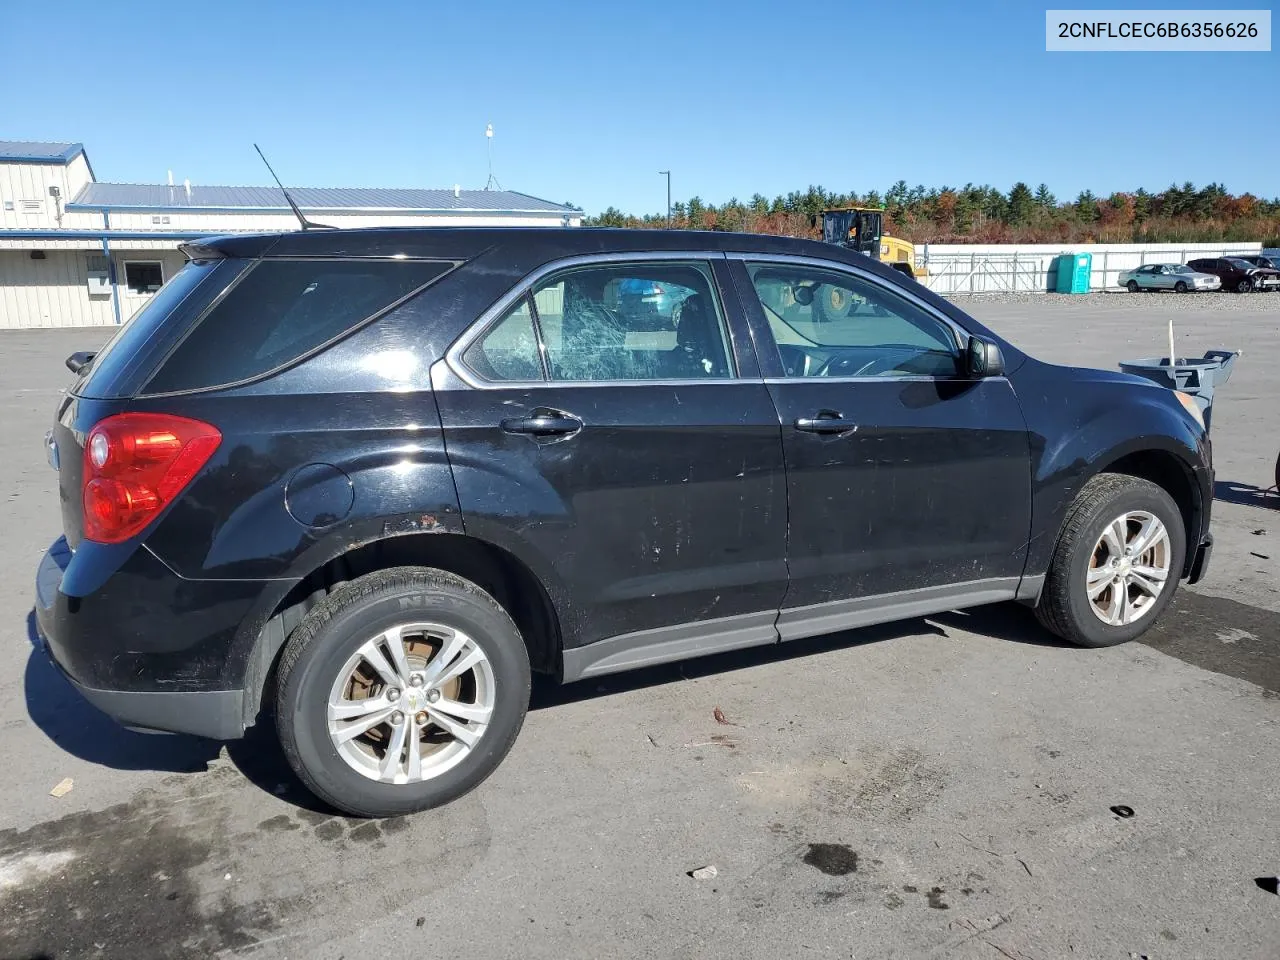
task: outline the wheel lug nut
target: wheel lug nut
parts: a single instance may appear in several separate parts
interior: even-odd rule
[[[426,725],[428,721],[428,716],[426,711],[419,711],[414,718],[416,724],[420,726]]]
[[[401,695],[401,691],[397,688],[391,687],[386,690],[387,699],[392,700],[397,700]]]
[[[435,703],[439,701],[441,697],[441,693],[439,689],[432,689],[427,692],[426,698],[429,703]]]
[[[424,683],[424,677],[420,674],[413,674],[410,678],[409,684],[414,687],[421,687]]]
[[[404,713],[397,711],[390,716],[390,722],[394,725],[398,726],[404,722]]]

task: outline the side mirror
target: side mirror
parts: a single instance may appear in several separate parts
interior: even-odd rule
[[[975,336],[970,336],[966,351],[966,374],[973,379],[979,379],[1002,376],[1006,370],[1002,353],[997,344]]]
[[[65,362],[68,369],[73,373],[78,375],[86,368],[90,366],[96,356],[96,351],[79,351],[70,355]]]

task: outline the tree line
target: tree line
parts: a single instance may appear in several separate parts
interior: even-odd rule
[[[1080,243],[1260,241],[1266,246],[1280,246],[1280,198],[1265,200],[1248,193],[1233,195],[1219,182],[1198,188],[1189,182],[1159,191],[1114,192],[1104,198],[1084,190],[1073,200],[1060,202],[1044,183],[1033,190],[1027,183],[1017,182],[1007,194],[989,185],[927,188],[900,180],[882,194],[877,191],[839,193],[817,186],[769,199],[758,193],[745,202],[733,198],[718,206],[695,197],[672,204],[672,227],[679,229],[720,230],[820,238],[820,212],[828,208],[853,205],[885,208],[885,231],[917,243]],[[584,218],[584,225],[622,227],[666,227],[666,213],[633,215],[611,206],[597,216]]]

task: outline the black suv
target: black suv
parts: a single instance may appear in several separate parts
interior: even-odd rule
[[[1221,290],[1245,293],[1264,290],[1271,290],[1280,287],[1280,271],[1268,266],[1259,265],[1253,259],[1236,256],[1192,260],[1188,264],[1193,270],[1217,276],[1221,279]]]
[[[1048,630],[1088,647],[1123,643],[1148,629],[1184,578],[1198,579],[1208,562],[1212,473],[1209,442],[1192,398],[1119,373],[1054,366],[1026,356],[950,303],[863,255],[810,241],[735,234],[572,229],[380,229],[216,238],[184,248],[190,262],[97,354],[68,360],[80,377],[61,402],[47,443],[59,472],[64,532],[39,566],[37,617],[51,655],[85,697],[126,726],[231,738],[271,714],[298,776],[327,802],[358,815],[392,815],[447,802],[477,785],[509,752],[527,709],[532,669],[569,681],[661,662],[1010,599],[1034,605]],[[623,290],[660,288],[680,308],[658,313],[623,309]]]

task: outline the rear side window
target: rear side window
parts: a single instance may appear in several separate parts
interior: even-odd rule
[[[189,263],[166,283],[127,320],[97,354],[85,377],[71,392],[86,397],[109,398],[127,395],[137,384],[135,379],[145,374],[145,369],[138,367],[166,334],[166,323],[177,314],[189,315],[188,310],[200,311],[235,274],[237,264],[215,260]],[[216,279],[217,273],[225,277],[221,282]]]
[[[453,263],[436,261],[372,261],[264,260],[255,265],[199,322],[162,365],[146,387],[147,394],[214,387],[247,380],[283,366],[332,341],[452,269]]]

